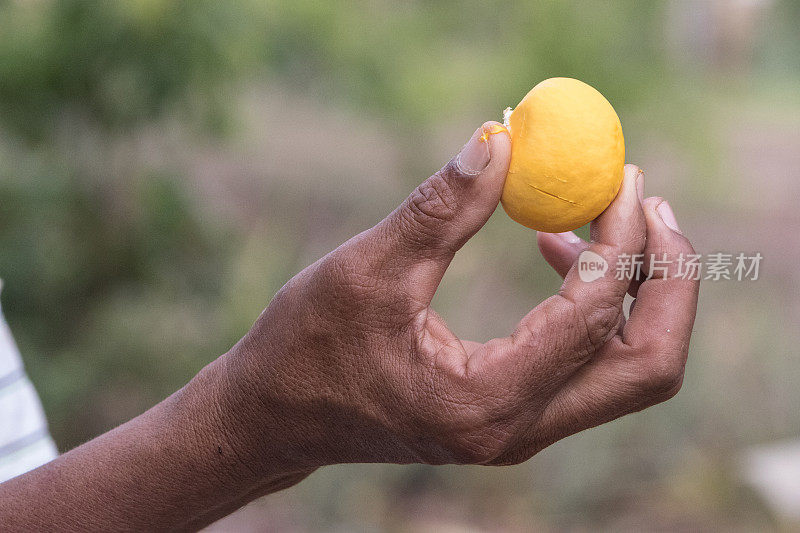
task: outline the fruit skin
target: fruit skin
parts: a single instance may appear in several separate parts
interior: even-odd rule
[[[507,119],[512,142],[511,160],[501,200],[504,209],[513,220],[532,229],[548,232],[562,232],[577,229],[597,217],[614,199],[622,182],[625,157],[624,141],[620,120],[610,103],[595,89],[581,81],[570,78],[550,78],[539,83],[524,97]]]

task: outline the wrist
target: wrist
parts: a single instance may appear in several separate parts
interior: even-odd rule
[[[288,412],[280,409],[261,392],[267,385],[240,351],[233,349],[204,368],[180,392],[196,420],[205,420],[206,428],[198,432],[198,445],[213,451],[216,475],[233,483],[239,490],[271,492],[298,482],[321,465],[314,460],[315,455],[299,420],[287,418]],[[297,479],[293,483],[285,484],[292,479]]]
[[[236,389],[241,386],[225,374],[226,360],[221,358],[205,368],[182,389],[138,417],[62,455],[50,463],[4,484],[5,492],[0,494],[0,506],[10,498],[22,510],[14,515],[19,529],[84,528],[108,531],[122,524],[135,530],[199,529],[254,499],[297,483],[313,469],[301,468],[282,447],[280,438],[273,435],[270,444],[285,457],[285,461],[266,460],[267,448],[252,430],[259,425],[253,414],[242,413],[240,407],[247,398]],[[251,423],[241,422],[252,417]]]

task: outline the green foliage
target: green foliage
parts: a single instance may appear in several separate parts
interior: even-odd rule
[[[66,0],[47,4],[20,2],[4,3],[0,16],[0,120],[9,128],[29,139],[42,140],[66,113],[85,115],[101,128],[110,129],[124,128],[177,111],[213,113],[216,106],[223,105],[218,93],[226,81],[252,67],[258,46],[257,18],[246,2],[234,4],[207,0],[187,1],[139,0],[128,2],[109,2],[93,0]]]
[[[376,113],[419,124],[476,107],[495,109],[497,114],[507,105],[514,105],[538,80],[555,76],[577,77],[602,88],[614,104],[641,100],[650,86],[662,80],[665,70],[661,35],[658,30],[662,8],[627,2],[592,2],[589,9],[585,2],[518,2],[501,8],[489,2],[474,1],[404,2],[376,6],[370,2],[318,2],[314,0],[285,1],[268,1],[270,15],[267,20],[268,62],[273,71],[301,86],[311,85],[323,98],[337,97],[352,104],[365,105]],[[637,39],[630,39],[631,27],[636,28]]]
[[[656,168],[647,178],[648,194],[668,194],[702,246],[712,246],[731,230],[717,227],[719,219],[745,233],[750,226],[778,235],[791,216],[777,211],[772,222],[746,218],[762,215],[762,198],[737,200],[737,188],[748,181],[720,171],[720,160],[743,161],[731,148],[755,127],[733,113],[747,105],[780,124],[797,125],[798,2],[730,2],[731,9],[764,9],[770,15],[753,26],[753,55],[746,68],[718,69],[712,60],[695,58],[696,49],[717,34],[670,32],[696,17],[692,9],[727,9],[728,3],[577,0],[500,3],[475,0],[125,0],[0,0],[0,277],[4,278],[3,306],[61,448],[68,448],[137,414],[178,387],[241,336],[278,288],[294,273],[351,234],[363,230],[396,201],[381,187],[393,180],[409,185],[435,169],[479,121],[497,117],[544,77],[569,76],[587,81],[607,96],[622,118],[629,158]],[[687,376],[686,391],[668,405],[558,445],[524,468],[505,470],[357,468],[324,470],[299,487],[308,492],[303,513],[344,523],[342,529],[364,529],[347,521],[381,521],[408,498],[409,508],[426,508],[425,495],[467,502],[488,530],[502,529],[491,518],[520,515],[509,530],[578,528],[638,506],[642,492],[665,504],[651,512],[714,508],[712,492],[733,494],[723,471],[729,448],[756,437],[741,428],[746,421],[775,435],[797,425],[798,392],[789,383],[781,355],[797,343],[796,334],[774,326],[786,320],[779,305],[762,295],[765,281],[731,301],[725,288],[707,287],[693,346],[700,354]],[[456,258],[434,302],[456,331],[482,338],[507,333],[513,322],[558,286],[558,278],[535,253],[530,232],[500,215],[493,218]],[[295,157],[324,161],[318,176],[300,177],[304,165],[257,143],[285,133]],[[272,108],[285,100],[303,108],[282,110],[302,120],[303,132],[270,123]],[[372,134],[373,146],[387,146],[379,169],[360,142]],[[695,463],[726,487],[707,489],[695,473]],[[767,406],[759,378],[781,393]],[[759,358],[750,361],[741,353],[754,344]],[[749,509],[732,496],[724,509]],[[774,170],[757,181],[768,185],[780,172]],[[365,129],[349,140],[350,122]],[[356,162],[338,171],[342,157]],[[274,158],[293,168],[263,163]]]

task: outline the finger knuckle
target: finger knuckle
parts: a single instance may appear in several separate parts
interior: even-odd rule
[[[593,251],[595,251],[605,258],[609,263],[613,267],[620,258],[625,256],[641,253],[645,247],[647,230],[645,220],[641,217],[629,217],[623,225],[615,230],[615,234],[613,238],[608,238],[606,242],[593,241],[592,245]]]
[[[599,350],[617,330],[623,317],[621,305],[615,302],[599,301],[591,302],[571,303],[575,318],[573,322],[577,324],[587,355]]]
[[[620,305],[609,303],[602,303],[590,306],[588,310],[582,313],[583,320],[589,333],[589,340],[594,347],[599,349],[606,343],[610,335],[614,333],[619,325],[620,319],[622,315],[622,311]]]
[[[613,254],[609,257],[619,257],[625,254],[636,254],[641,252],[645,246],[647,231],[646,222],[643,217],[636,216],[631,218],[624,227],[619,229],[621,232],[616,243],[609,245]]]
[[[656,238],[648,247],[646,256],[656,259],[665,259],[669,260],[670,264],[676,261],[681,255],[685,260],[691,255],[695,254],[694,248],[689,240],[684,236],[675,234],[674,236],[670,236],[670,239],[664,238]]]
[[[681,354],[677,354],[670,352],[658,352],[643,362],[639,377],[639,385],[641,390],[659,401],[664,401],[674,396],[680,390],[684,375],[685,361]]]
[[[417,187],[409,198],[409,207],[417,221],[425,226],[452,220],[457,211],[457,197],[450,184],[448,178],[451,172],[448,166],[438,172]]]

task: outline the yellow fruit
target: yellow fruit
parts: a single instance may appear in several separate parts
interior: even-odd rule
[[[597,217],[614,200],[622,181],[625,155],[623,134],[619,118],[610,104],[597,90],[579,80],[568,78],[552,78],[540,82],[522,100],[513,111],[506,109],[506,125],[510,131],[512,143],[511,160],[501,200],[505,210],[512,219],[530,228],[547,232],[562,232],[577,229]]]

